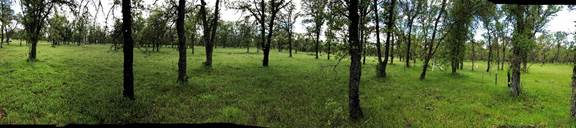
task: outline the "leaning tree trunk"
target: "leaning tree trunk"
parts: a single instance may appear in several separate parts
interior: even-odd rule
[[[349,27],[349,42],[350,40],[349,47],[349,51],[351,58],[349,85],[349,111],[350,115],[349,115],[352,120],[357,120],[363,117],[363,114],[360,107],[359,90],[361,75],[361,64],[360,62],[362,50],[362,46],[359,40],[358,28],[359,26],[358,4],[358,0],[350,0],[347,8],[348,8],[349,17],[350,22]]]
[[[122,0],[122,7],[123,23],[122,28],[124,44],[123,46],[124,60],[124,81],[123,79],[124,84],[124,88],[123,93],[124,97],[126,97],[132,100],[136,99],[135,98],[134,96],[133,79],[134,79],[133,72],[133,50],[132,27],[131,2],[131,0]]]
[[[430,41],[426,47],[427,49],[427,53],[425,56],[424,62],[423,69],[421,73],[419,78],[420,80],[424,80],[426,75],[427,70],[429,66],[429,63],[435,51],[434,50],[434,45],[438,24],[443,13],[446,5],[446,0],[443,0],[442,5],[440,12],[436,18],[433,30],[432,36]]]
[[[181,85],[185,85],[187,84],[186,65],[186,40],[184,28],[185,8],[185,0],[179,0],[179,4],[177,8],[178,10],[176,25],[178,36],[178,43],[179,41],[178,49],[179,53],[178,70],[178,80],[177,80]]]

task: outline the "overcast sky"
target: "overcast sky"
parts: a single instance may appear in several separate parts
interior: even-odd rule
[[[576,31],[576,23],[573,21],[576,21],[576,11],[569,11],[565,6],[556,16],[552,18],[550,22],[547,24],[546,29],[550,32],[563,31],[572,34]],[[221,19],[227,21],[237,21],[242,17],[248,14],[233,9],[229,9],[224,7],[221,11]],[[305,26],[309,25],[301,23],[302,18],[301,17],[297,23],[296,23],[294,31],[298,33],[306,33]],[[104,8],[104,12],[107,12],[111,9],[113,0],[101,0]],[[480,28],[475,31],[475,40],[481,40],[484,38],[480,35],[485,32],[482,26],[477,28]],[[106,15],[102,13],[99,13],[97,19],[98,25],[104,25],[106,20]],[[17,13],[21,13],[20,5],[17,0],[15,4],[13,4],[13,8]],[[302,4],[300,0],[292,0],[295,4],[297,9],[300,9]],[[206,0],[208,7],[214,7],[215,0]],[[121,17],[120,8],[116,8],[114,12],[116,17]],[[152,5],[155,0],[144,0],[145,5]],[[108,19],[108,24],[110,25],[113,23],[112,18]],[[158,0],[158,4],[163,3],[162,0]],[[197,5],[199,2],[199,0],[195,0]],[[570,40],[574,36],[569,36]],[[237,0],[227,0],[230,1],[239,1]],[[146,11],[145,14],[146,17]]]

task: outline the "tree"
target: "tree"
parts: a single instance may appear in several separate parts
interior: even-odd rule
[[[357,120],[363,117],[363,114],[360,107],[359,90],[361,75],[361,67],[360,58],[361,60],[362,47],[359,40],[359,19],[360,21],[358,8],[359,0],[348,0],[347,3],[348,15],[349,23],[348,27],[349,35],[348,34],[349,42],[349,53],[351,57],[351,60],[349,76],[349,108],[350,118],[353,120]]]
[[[481,6],[478,12],[480,18],[483,23],[484,26],[487,31],[486,35],[487,39],[488,54],[487,67],[486,72],[489,72],[491,67],[493,55],[493,47],[494,47],[492,43],[492,36],[494,32],[494,25],[492,21],[495,20],[499,20],[494,18],[496,15],[496,5],[492,3],[487,1],[484,1],[480,3],[480,7]]]
[[[48,31],[49,35],[48,39],[53,43],[52,45],[53,47],[57,45],[59,45],[60,42],[64,41],[65,33],[67,24],[68,26],[68,22],[67,20],[64,16],[60,15],[57,14],[59,13],[55,13],[55,15],[51,18],[50,18],[48,22],[49,26]]]
[[[133,68],[133,52],[134,42],[132,36],[132,23],[131,0],[122,0],[122,16],[123,14],[122,21],[122,31],[124,46],[123,44],[124,62],[124,72],[123,70],[124,76],[124,81],[123,79],[124,84],[124,88],[123,93],[124,97],[126,97],[132,100],[135,100],[134,93],[134,86],[133,79],[134,81]]]
[[[529,28],[530,25],[527,22],[528,8],[524,5],[509,5],[508,9],[512,17],[515,21],[515,26],[512,39],[512,53],[510,70],[511,74],[510,80],[511,82],[509,86],[510,90],[512,96],[519,96],[521,93],[520,76],[522,59],[528,48],[530,43],[533,42],[529,38],[531,30]]]
[[[186,1],[184,0],[178,0],[179,3],[177,7],[177,12],[176,27],[178,35],[178,49],[179,53],[178,70],[178,80],[177,80],[181,85],[185,85],[187,84],[187,80],[188,78],[186,74],[186,41],[184,25],[185,17],[185,5]]]
[[[49,14],[51,14],[53,8],[58,5],[62,5],[75,6],[72,1],[64,0],[22,0],[21,3],[23,7],[22,9],[24,14],[23,24],[29,37],[28,42],[32,43],[31,47],[28,61],[32,63],[36,60],[36,47],[41,35],[41,31],[45,24],[47,18]]]
[[[410,59],[412,59],[411,50],[412,40],[412,33],[414,22],[414,21],[422,12],[423,8],[426,3],[426,1],[422,0],[409,0],[402,4],[404,4],[404,15],[408,16],[407,17],[406,19],[407,33],[405,38],[407,45],[406,43],[405,59],[406,67],[410,67]]]
[[[429,66],[430,60],[431,60],[439,45],[434,46],[435,39],[439,22],[445,12],[445,10],[447,2],[446,0],[443,0],[441,4],[442,7],[441,8],[439,11],[438,15],[435,20],[432,36],[430,40],[424,45],[426,45],[425,48],[427,51],[427,53],[424,59],[423,68],[419,78],[420,80],[424,80],[425,79],[427,70]],[[437,42],[441,42],[443,39],[443,38],[439,41]]]
[[[13,18],[14,20],[14,12],[11,8],[12,2],[11,0],[0,0],[0,36],[1,34],[0,43],[0,48],[4,47],[3,46],[3,43],[8,43],[8,30],[6,29],[9,24],[11,24],[12,20]],[[5,39],[7,40],[4,40]]]
[[[453,7],[448,15],[453,18],[449,27],[449,31],[447,37],[446,37],[449,44],[448,47],[449,53],[448,51],[448,56],[450,60],[451,64],[452,74],[455,75],[457,74],[457,69],[462,66],[464,55],[465,45],[465,41],[469,39],[472,18],[473,10],[470,6],[473,5],[473,1],[465,0],[455,0],[453,3]]]
[[[269,63],[269,56],[270,46],[273,34],[274,22],[277,15],[279,11],[287,6],[289,2],[287,2],[284,0],[269,0],[270,8],[269,12],[266,9],[266,2],[263,0],[259,1],[253,0],[249,2],[247,1],[243,1],[239,2],[236,9],[239,9],[244,11],[248,11],[258,22],[260,26],[260,38],[261,36],[260,45],[263,51],[263,59],[262,63],[264,67],[268,67]],[[268,21],[268,33],[266,33],[266,21]],[[268,20],[266,17],[266,13],[270,13],[270,17]]]
[[[306,22],[310,22],[314,23],[314,27],[313,32],[314,32],[316,37],[315,42],[315,47],[316,59],[318,59],[319,53],[319,49],[320,37],[321,29],[325,21],[325,12],[328,1],[326,0],[307,0],[303,1],[304,12],[309,12],[305,14],[311,16],[312,19],[308,19],[304,21]]]
[[[562,43],[563,43],[567,36],[567,33],[563,32],[556,32],[552,35],[554,35],[554,40],[556,43],[556,52],[554,57],[554,61],[556,62],[560,62],[560,51]]]
[[[212,20],[209,24],[207,17],[206,2],[203,0],[201,0],[200,13],[202,26],[203,28],[203,39],[205,46],[206,57],[206,61],[204,63],[205,66],[211,66],[212,64],[212,56],[214,44],[215,37],[217,29],[219,16],[219,6],[220,0],[216,0],[215,9],[213,15]]]
[[[285,27],[286,30],[288,34],[289,56],[290,57],[292,57],[292,49],[293,35],[293,31],[294,25],[296,21],[300,16],[301,14],[297,12],[295,12],[296,8],[293,2],[291,0],[286,8],[284,8],[286,13],[282,15],[283,17],[281,22]]]

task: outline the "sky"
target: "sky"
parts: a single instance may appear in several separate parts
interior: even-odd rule
[[[576,21],[576,11],[569,11],[565,6],[561,11],[557,13],[546,26],[546,30],[550,32],[563,31],[572,34],[576,32],[576,23],[573,21]],[[248,13],[244,13],[238,10],[230,9],[224,7],[221,11],[221,19],[225,21],[236,21],[240,19],[244,16],[248,15]],[[303,18],[300,18],[296,23],[294,30],[297,33],[306,33],[305,27],[311,25],[302,23]],[[104,25],[108,19],[108,25],[111,26],[113,22],[112,18],[106,19],[106,14],[99,12],[97,18],[97,23],[100,25]],[[483,27],[479,26],[475,33],[474,40],[481,40],[485,39],[480,35],[486,32],[486,31]],[[107,12],[111,9],[113,0],[101,0],[105,12]],[[16,13],[21,13],[21,8],[18,0],[12,5],[12,7]],[[292,0],[295,4],[299,12],[302,5],[300,0]],[[116,17],[121,17],[120,10],[118,6],[113,12]],[[214,7],[215,0],[206,0],[208,7]],[[150,5],[154,4],[154,0],[144,0],[145,5]],[[163,3],[162,0],[158,0],[157,4]],[[572,40],[573,35],[569,36],[569,40]],[[198,4],[199,4],[199,0],[193,0]],[[228,0],[228,2],[236,1],[240,0]],[[144,16],[146,17],[148,13],[144,12]]]

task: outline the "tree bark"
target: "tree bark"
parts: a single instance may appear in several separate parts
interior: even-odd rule
[[[319,45],[320,39],[319,41],[320,36],[321,26],[320,24],[316,23],[316,34],[315,47],[315,51],[316,49],[315,54],[315,59],[318,59],[319,57]]]
[[[292,28],[291,27],[293,26],[290,26],[288,35],[289,37],[288,46],[289,44],[289,57],[293,57],[292,52],[292,45],[293,37]]]
[[[488,26],[485,26],[488,28],[486,28],[488,32],[488,41],[487,39],[488,45],[488,56],[487,67],[486,72],[490,72],[492,57],[492,51],[493,47],[491,41],[491,37],[490,30]]]
[[[178,43],[179,41],[178,49],[179,53],[178,70],[178,77],[177,82],[181,84],[181,85],[185,85],[187,84],[186,65],[186,40],[184,27],[185,11],[185,0],[179,0],[179,4],[177,8],[178,12],[177,16],[176,25],[178,36]]]
[[[212,23],[208,23],[207,16],[207,12],[205,7],[206,3],[204,0],[201,0],[201,14],[203,25],[204,30],[202,31],[204,32],[203,39],[204,40],[206,61],[205,60],[204,65],[208,67],[212,65],[212,57],[214,45],[214,41],[216,33],[218,21],[219,9],[219,1],[221,0],[216,0],[215,8],[214,12],[214,16],[211,22]]]
[[[374,12],[377,12],[373,15],[377,18],[373,18],[375,19],[376,39],[377,56],[378,60],[377,71],[377,76],[380,77],[386,77],[386,73],[387,55],[388,55],[386,52],[385,56],[386,57],[383,65],[381,50],[380,35],[380,31],[378,13],[378,4],[377,0],[373,0],[373,4]],[[389,30],[388,30],[387,30],[387,34],[386,51],[387,52],[388,52],[389,44]],[[389,23],[391,22],[387,22],[389,26],[390,25]],[[388,26],[388,28],[388,29],[391,28]],[[391,19],[390,17],[389,19]]]
[[[122,27],[124,44],[123,46],[124,60],[124,81],[123,79],[124,84],[124,88],[123,93],[124,97],[126,97],[132,100],[135,100],[134,94],[134,90],[133,85],[134,87],[133,78],[134,80],[133,71],[133,50],[132,27],[131,2],[131,0],[122,0],[122,7],[123,23]],[[32,44],[35,45],[35,43]]]
[[[358,0],[350,0],[347,7],[349,15],[350,24],[349,25],[349,39],[350,43],[349,44],[350,48],[349,51],[351,58],[349,85],[349,111],[350,115],[349,115],[352,120],[358,120],[363,117],[363,114],[360,107],[359,90],[361,75],[361,64],[360,62],[362,50],[362,46],[359,40],[358,30],[359,25],[358,4]]]

